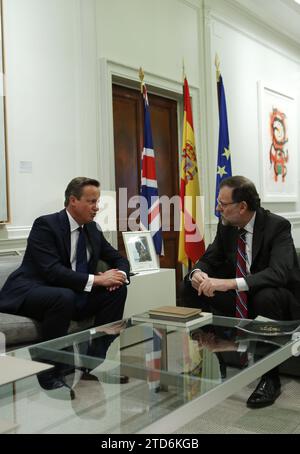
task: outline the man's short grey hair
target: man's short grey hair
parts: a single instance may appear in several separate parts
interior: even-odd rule
[[[83,188],[86,186],[94,186],[98,188],[100,187],[100,183],[98,180],[90,178],[84,177],[77,177],[73,179],[72,179],[68,185],[65,191],[65,199],[64,206],[66,207],[69,205],[70,197],[73,196],[80,200],[81,197],[83,192]]]

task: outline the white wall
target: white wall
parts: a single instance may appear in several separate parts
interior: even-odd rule
[[[298,97],[297,103],[299,108],[300,76],[300,46],[296,46],[277,32],[271,30],[267,27],[263,27],[245,12],[229,5],[225,8],[224,1],[218,0],[205,1],[206,6],[205,21],[205,31],[207,47],[207,80],[215,78],[215,69],[214,62],[216,52],[221,60],[221,70],[226,93],[229,129],[232,157],[232,170],[234,174],[244,175],[253,180],[261,193],[262,187],[260,176],[262,161],[259,145],[259,106],[257,82],[261,81],[270,83],[277,87],[287,88]],[[263,203],[264,207],[288,217],[293,225],[293,232],[297,245],[300,246],[300,205],[299,200],[295,203]],[[210,173],[213,177],[210,186],[211,201],[213,200],[216,153],[218,142],[218,129],[215,122],[217,115],[217,102],[215,85],[210,88],[212,103],[211,117],[213,126],[210,130],[209,142],[215,158],[210,160]],[[300,173],[298,168],[298,187],[300,179]],[[300,146],[299,136],[297,151]]]
[[[7,246],[6,238],[16,239],[27,236],[30,227],[35,217],[41,214],[58,210],[63,207],[63,192],[69,180],[76,175],[87,174],[97,177],[96,118],[94,111],[90,124],[91,135],[86,133],[84,119],[88,117],[83,109],[82,97],[89,101],[85,83],[87,79],[82,68],[82,50],[81,35],[84,17],[81,13],[81,2],[76,0],[3,0],[3,11],[6,75],[7,140],[9,163],[9,187],[11,211],[11,224],[0,230],[1,245]],[[24,161],[32,164],[32,172],[23,174],[20,170],[20,163]],[[90,1],[86,0],[85,13]]]
[[[111,77],[115,74],[138,80],[137,69],[142,65],[146,73],[146,81],[163,92],[169,90],[180,99],[183,56],[192,94],[198,156],[203,191],[206,196],[206,222],[214,231],[215,219],[212,213],[215,179],[218,121],[214,63],[215,51],[219,54],[226,91],[233,165],[234,172],[248,175],[260,187],[259,174],[257,116],[257,80],[274,80],[281,84],[294,82],[300,70],[300,47],[254,19],[233,0],[9,0],[3,0],[3,5],[6,70],[6,96],[11,224],[0,228],[0,250],[23,244],[33,220],[38,215],[60,209],[63,203],[63,192],[68,181],[76,175],[87,175],[100,178],[106,189],[113,189],[113,131],[111,105]],[[285,213],[293,221],[296,241],[300,247],[300,205],[289,203],[269,206],[275,211]],[[32,173],[20,173],[20,161],[32,162]]]
[[[188,2],[177,0],[97,0],[97,7],[98,55],[131,67],[138,67],[142,65],[145,71],[180,82],[182,78],[182,61],[184,57],[186,70],[191,85],[198,86],[199,82],[199,52],[198,31],[199,25],[197,8],[192,5],[199,5],[199,2]]]

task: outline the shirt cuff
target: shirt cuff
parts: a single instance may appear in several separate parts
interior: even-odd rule
[[[86,285],[84,289],[85,292],[91,292],[93,286],[94,280],[94,275],[89,275],[89,277]]]
[[[129,279],[128,281],[126,272],[122,271],[124,270],[120,270],[118,271],[125,275],[126,279],[125,283],[128,284],[129,284]]]
[[[239,291],[249,291],[249,287],[244,278],[236,278],[235,281],[236,279],[237,289]]]
[[[247,351],[249,344],[249,342],[247,341],[240,341],[238,344],[237,352],[243,353]]]
[[[199,269],[194,269],[194,271],[193,269],[189,275],[189,279],[191,282],[193,274],[193,273],[197,271],[202,271]]]

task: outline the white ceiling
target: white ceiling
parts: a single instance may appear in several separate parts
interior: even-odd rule
[[[254,15],[263,20],[274,28],[283,33],[300,44],[300,5],[294,2],[294,0],[235,0],[235,2],[252,12]]]

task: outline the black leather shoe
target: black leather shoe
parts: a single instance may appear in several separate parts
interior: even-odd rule
[[[246,405],[250,408],[262,408],[273,404],[281,392],[281,386],[279,378],[272,378],[267,376],[263,376],[258,384],[256,388],[249,398]]]
[[[65,386],[65,383],[61,379],[54,377],[50,377],[46,379],[39,379],[39,383],[41,387],[45,390],[50,390],[57,389],[61,388]]]
[[[99,379],[94,375],[93,375],[86,371],[84,371],[80,378],[81,380],[90,381],[99,381]]]
[[[99,376],[99,380],[103,383],[116,384],[125,384],[129,382],[129,377],[125,375],[120,374],[116,372],[109,371],[107,372],[101,372]]]
[[[118,371],[114,370],[109,371],[105,372],[100,372],[98,377],[90,373],[88,369],[83,369],[83,372],[80,379],[86,381],[100,381],[104,383],[117,384],[125,384],[129,382],[129,377],[125,375],[120,374]]]
[[[57,376],[49,374],[46,374],[42,375],[41,373],[41,376],[37,376],[40,386],[46,391],[60,390],[59,389],[65,388],[69,391],[71,400],[75,399],[75,393],[73,389],[66,383],[62,377]],[[56,397],[55,395],[51,395],[51,397]],[[61,398],[60,394],[57,398]]]

